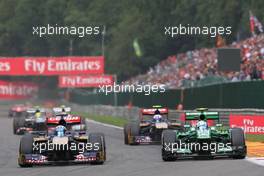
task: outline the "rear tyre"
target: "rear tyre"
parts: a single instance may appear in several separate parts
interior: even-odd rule
[[[18,118],[16,118],[17,120],[17,129],[25,126],[25,119],[22,117]],[[18,134],[22,134],[24,133],[20,133]]]
[[[134,139],[135,136],[139,136],[140,130],[140,125],[138,123],[134,122],[135,123],[131,123],[129,124],[130,130],[128,131],[130,134],[130,135],[133,139],[132,143],[129,144],[131,145],[138,145],[137,141],[136,143]]]
[[[127,145],[129,144],[129,134],[130,128],[131,128],[129,124],[124,125],[124,129],[123,127],[124,131],[123,130],[124,137],[124,144]]]
[[[34,140],[33,139],[33,135],[31,134],[27,134],[23,136],[20,141],[19,154],[18,163],[20,167],[32,167],[32,164],[25,163],[25,155],[28,154],[32,154],[33,152],[33,144]]]
[[[86,121],[85,118],[81,117],[81,125],[84,125],[85,126],[84,131],[87,131]]]
[[[173,151],[171,151],[172,147],[177,141],[177,136],[176,134],[177,132],[173,130],[164,130],[162,133],[162,140],[161,138],[162,144],[162,157],[163,161],[175,161],[177,158],[176,153],[173,153]]]
[[[98,153],[97,160],[92,162],[91,163],[91,164],[100,165],[104,163],[106,159],[106,153],[105,138],[104,134],[100,133],[92,133],[89,135],[89,139],[88,141],[94,145],[96,143],[100,144],[99,145],[99,148],[96,150],[94,151]]]
[[[16,134],[17,133],[18,125],[18,118],[13,118],[13,134]]]
[[[241,128],[232,128],[231,131],[231,144],[234,150],[235,150],[235,154],[232,157],[235,159],[244,159],[246,156],[247,152],[247,148],[245,143],[245,139],[244,132]]]

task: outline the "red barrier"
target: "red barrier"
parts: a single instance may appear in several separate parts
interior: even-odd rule
[[[0,59],[0,75],[8,75],[12,76],[29,75],[69,75],[92,74],[104,74],[104,59],[102,56],[84,57],[70,56],[68,57],[10,57],[12,58],[2,57]]]
[[[250,134],[264,134],[264,116],[258,115],[246,115],[230,114],[229,118],[230,122],[230,126],[231,128],[235,127],[239,127],[244,129],[245,133]]]
[[[33,83],[23,82],[14,82],[4,81],[0,81],[0,99],[21,99],[28,98],[33,96],[37,93],[38,89],[38,87],[37,85]]]
[[[58,86],[62,88],[69,87],[97,87],[105,85],[113,85],[114,81],[113,77],[110,75],[92,75],[86,76],[82,75],[80,76],[60,76],[59,79],[59,84]]]

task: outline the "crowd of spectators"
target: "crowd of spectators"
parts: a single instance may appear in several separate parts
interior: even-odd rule
[[[191,51],[171,56],[161,62],[152,68],[150,68],[146,74],[136,76],[125,82],[131,84],[144,84],[142,85],[151,84],[165,84],[167,88],[172,89],[177,88],[184,87],[184,82],[188,81],[195,82],[199,81],[204,80],[210,77],[216,77],[224,79],[227,82],[245,81],[249,81],[255,79],[260,79],[264,80],[264,35],[258,35],[239,42],[235,42],[225,47],[236,48],[240,48],[242,56],[241,68],[240,72],[221,72],[217,70],[217,48],[204,48]]]

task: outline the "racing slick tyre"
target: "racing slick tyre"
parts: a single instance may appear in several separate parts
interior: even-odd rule
[[[19,118],[14,118],[17,119],[17,129],[23,127],[24,127],[25,123],[25,119],[21,117]],[[23,133],[18,133],[21,134],[25,134]],[[16,134],[18,134],[17,132]]]
[[[245,140],[244,131],[240,128],[232,128],[231,131],[231,142],[232,146],[235,150],[235,154],[232,157],[235,159],[244,159],[246,156],[247,152],[247,148],[245,144]]]
[[[33,150],[33,144],[34,140],[33,139],[33,135],[31,134],[27,134],[23,136],[20,141],[19,152],[19,154],[18,163],[20,167],[32,167],[32,165],[27,163],[25,163],[25,154],[32,154]]]
[[[130,130],[129,129],[128,133],[130,136],[131,137],[139,136],[140,131],[140,127],[139,123],[135,122],[129,124]],[[134,141],[134,138],[133,141],[128,144],[133,145],[138,145],[138,143]]]
[[[82,130],[86,131],[87,129],[86,122],[85,118],[81,117],[81,125],[84,125],[84,129]]]
[[[174,152],[170,150],[172,150],[172,146],[177,142],[177,136],[176,134],[177,132],[173,130],[164,130],[162,133],[162,157],[163,161],[175,161],[177,158],[176,153],[172,153]]]
[[[100,144],[99,145],[99,148],[94,151],[98,153],[97,160],[92,162],[91,163],[91,164],[100,165],[104,163],[106,159],[106,151],[105,138],[104,134],[100,133],[92,133],[89,135],[88,142],[89,142],[94,145],[96,143]]]
[[[128,136],[130,132],[129,133],[130,129],[130,125],[128,124],[124,125],[124,129],[123,127],[124,131],[124,144],[128,145],[129,143],[129,138],[128,140],[129,136]]]
[[[18,118],[13,118],[13,134],[16,134],[17,133],[18,125]]]

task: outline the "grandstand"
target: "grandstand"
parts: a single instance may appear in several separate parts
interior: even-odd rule
[[[124,83],[133,84],[165,84],[166,88],[170,89],[192,87],[223,83],[224,82],[231,82],[257,80],[264,79],[264,35],[262,34],[247,39],[239,42],[235,42],[225,47],[230,48],[240,48],[242,57],[241,70],[240,72],[219,72],[217,69],[217,48],[204,48],[186,52],[175,55],[170,56],[166,59],[159,63],[154,67],[149,69],[147,73],[142,75],[139,75],[128,80]]]

